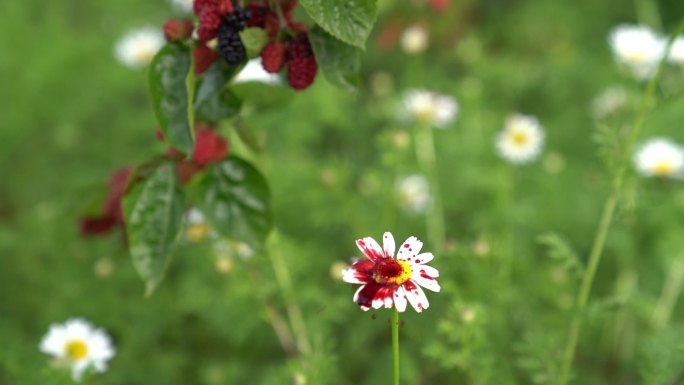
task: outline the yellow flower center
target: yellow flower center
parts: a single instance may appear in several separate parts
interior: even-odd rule
[[[434,107],[428,104],[421,105],[415,108],[415,116],[417,121],[421,123],[430,123],[434,122],[436,113],[435,112]]]
[[[208,237],[209,233],[209,227],[204,224],[193,224],[188,227],[186,233],[187,238],[191,242],[200,242],[204,240]]]
[[[88,350],[87,345],[83,341],[79,340],[70,340],[66,345],[65,349],[67,357],[72,361],[78,361],[83,359],[87,356]]]
[[[528,141],[528,136],[524,132],[516,131],[511,134],[511,139],[514,144],[519,147],[522,147],[526,145]]]
[[[635,51],[627,54],[625,56],[626,61],[630,62],[631,63],[641,63],[645,61],[647,57],[644,51]]]
[[[672,163],[662,161],[654,165],[653,170],[654,174],[655,174],[659,176],[668,176],[672,175],[674,171],[674,167]]]
[[[385,258],[376,264],[374,271],[376,282],[382,285],[401,285],[410,279],[412,272],[411,266],[405,261],[392,258]]]

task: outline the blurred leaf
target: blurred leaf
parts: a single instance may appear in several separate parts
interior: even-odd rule
[[[262,151],[263,145],[259,141],[254,132],[243,120],[239,120],[235,122],[235,129],[241,141],[246,145],[253,151],[258,153]]]
[[[673,381],[684,368],[684,354],[682,351],[682,345],[684,342],[681,332],[676,332],[670,329],[665,329],[657,334],[646,339],[641,345],[639,349],[638,369],[644,385],[667,385],[677,383]]]
[[[198,118],[208,120],[214,122],[236,115],[239,111],[243,101],[225,87],[230,80],[238,71],[242,67],[228,66],[223,60],[218,60],[207,70],[201,83],[198,87],[194,105]]]
[[[344,42],[363,49],[366,41],[371,31],[376,18],[377,9],[376,4],[376,0],[300,0],[300,3],[304,8],[312,19],[321,27],[336,38]]]
[[[333,84],[341,88],[352,91],[356,89],[360,82],[359,76],[360,66],[360,50],[335,38],[320,28],[315,28],[310,31],[310,40],[316,55],[317,61],[327,80]]]
[[[295,91],[288,87],[284,87],[277,85],[272,85],[257,81],[250,81],[248,82],[243,82],[231,85],[231,89],[237,96],[251,105],[259,107],[282,107],[292,102]]]
[[[197,109],[198,118],[214,122],[229,118],[238,114],[242,105],[242,100],[235,95],[230,89],[225,89],[220,92],[212,94],[201,103]]]
[[[167,266],[171,252],[181,228],[183,216],[184,202],[184,196],[177,179],[174,163],[167,162],[160,165],[147,179],[133,187],[123,200],[123,204],[129,248],[135,268],[139,274],[146,282],[146,295],[150,295],[154,291],[161,281]]]
[[[254,58],[260,55],[262,49],[268,41],[268,36],[266,30],[262,28],[255,27],[251,27],[243,30],[239,32],[240,38],[246,49],[248,59],[249,58]]]
[[[193,191],[196,198],[196,203],[207,216],[213,227],[219,234],[228,238],[244,242],[256,249],[261,249],[266,238],[272,227],[272,216],[270,204],[270,192],[266,181],[262,174],[251,164],[240,158],[232,156],[219,163],[208,168],[202,180],[198,182]]]
[[[575,272],[577,277],[581,277],[583,273],[584,269],[583,263],[567,242],[557,234],[553,233],[549,233],[542,235],[538,238],[538,242],[548,247],[548,256],[553,259],[559,261],[564,268]]]
[[[175,43],[169,43],[158,52],[151,63],[149,73],[149,85],[154,109],[157,120],[170,145],[187,154],[192,153],[194,144],[194,120],[192,104],[194,89],[194,74],[191,51],[188,47]]]

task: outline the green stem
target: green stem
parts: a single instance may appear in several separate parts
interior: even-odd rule
[[[619,195],[622,187],[636,139],[643,126],[647,113],[652,106],[656,87],[675,38],[684,31],[684,20],[682,20],[674,34],[670,37],[663,57],[655,74],[648,84],[640,106],[639,112],[632,128],[625,143],[623,157],[613,181],[611,192],[605,203],[599,225],[590,254],[587,268],[584,273],[576,302],[575,313],[569,331],[567,343],[562,362],[558,385],[567,385],[581,329],[582,317],[590,295],[594,277],[601,258],[608,232],[612,222]]]
[[[653,321],[656,327],[660,328],[666,325],[669,320],[684,283],[684,260],[679,258],[673,262],[668,276],[663,288],[662,294],[654,311],[653,317]]]
[[[394,385],[399,385],[399,367],[400,363],[399,358],[399,313],[395,306],[392,310],[392,318],[391,323],[392,337],[393,361]]]
[[[418,161],[427,177],[430,187],[432,197],[432,201],[427,213],[426,218],[427,234],[430,242],[433,246],[433,250],[441,250],[445,243],[445,233],[444,212],[442,203],[436,159],[436,154],[433,133],[433,128],[428,125],[418,125],[414,132],[416,155]]]
[[[286,311],[290,320],[296,338],[298,352],[308,356],[311,350],[311,346],[309,342],[307,330],[302,313],[296,298],[295,292],[290,273],[281,251],[280,238],[277,230],[274,230],[271,238],[271,242],[268,254],[275,273],[277,283],[283,295],[286,305]]]

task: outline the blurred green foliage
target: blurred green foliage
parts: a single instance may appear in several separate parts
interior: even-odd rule
[[[117,352],[108,372],[92,378],[92,384],[304,384],[387,384],[391,373],[388,311],[361,312],[352,302],[353,287],[334,278],[333,265],[359,255],[353,240],[391,230],[400,240],[413,234],[425,240],[425,218],[402,210],[393,189],[399,176],[418,172],[409,127],[396,117],[401,93],[408,88],[427,88],[457,97],[460,115],[448,129],[434,131],[448,243],[432,264],[440,270],[441,294],[429,293],[430,309],[421,315],[406,311],[401,332],[402,377],[405,384],[552,384],[558,367],[578,285],[577,272],[588,253],[612,173],[601,154],[614,155],[613,140],[632,121],[644,87],[616,67],[605,38],[612,27],[623,22],[645,22],[667,34],[684,15],[684,3],[662,0],[658,2],[454,0],[447,10],[436,13],[420,1],[379,1],[380,15],[362,58],[361,89],[354,95],[334,88],[321,77],[304,93],[283,92],[283,98],[245,101],[242,120],[265,148],[258,155],[242,145],[230,123],[221,128],[231,139],[231,152],[253,159],[270,182],[279,240],[275,246],[285,260],[306,327],[311,352],[300,358],[285,354],[269,322],[269,309],[284,315],[290,311],[271,258],[262,252],[247,260],[214,248],[210,242],[184,245],[176,254],[161,288],[146,300],[120,234],[87,240],[78,233],[77,220],[94,191],[116,168],[141,162],[165,150],[154,138],[155,122],[144,73],[119,66],[112,53],[116,39],[132,27],[160,24],[175,11],[164,1],[68,2],[4,1],[0,5],[0,176],[0,343],[0,384],[67,384],[37,347],[49,324],[82,315],[114,336]],[[680,181],[642,179],[630,174],[598,273],[575,360],[574,384],[665,384],[681,371],[684,311],[677,306],[664,323],[653,322],[671,266],[684,257],[684,191]],[[537,115],[547,133],[543,157],[531,166],[511,167],[495,155],[493,141],[507,115],[516,111]],[[666,136],[683,143],[684,73],[669,67],[659,90],[660,102],[647,119],[643,137]],[[396,32],[416,21],[430,26],[430,45],[425,53],[409,56],[396,47]],[[591,116],[591,99],[614,84],[626,89],[628,104],[616,114],[598,121]],[[267,90],[258,88],[250,93],[256,99]],[[439,248],[426,242],[426,252]]]

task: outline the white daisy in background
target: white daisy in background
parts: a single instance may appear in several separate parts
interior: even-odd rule
[[[591,107],[592,115],[597,119],[601,119],[616,113],[625,107],[628,101],[627,91],[623,87],[617,86],[613,86],[602,92],[592,100]]]
[[[193,10],[193,0],[170,0],[170,2],[172,6],[180,11],[187,13],[191,13]]]
[[[201,242],[207,239],[212,233],[210,226],[207,223],[204,214],[196,208],[190,208],[186,213],[186,225],[185,236],[188,241],[194,243]]]
[[[238,257],[244,259],[248,259],[252,257],[255,253],[254,249],[250,246],[247,243],[235,240],[223,238],[213,243],[213,248],[214,254],[219,257],[224,256],[231,257],[229,258]]]
[[[419,24],[415,24],[410,26],[402,32],[400,39],[400,46],[405,53],[410,54],[418,54],[422,52],[427,48],[429,35],[428,30],[423,26]]]
[[[672,177],[676,178],[681,177],[684,170],[684,148],[671,140],[666,138],[654,138],[647,141],[638,148],[633,157],[634,166],[641,175],[648,177],[656,176],[661,177]]]
[[[458,113],[459,107],[456,101],[453,97],[425,90],[415,89],[406,92],[403,99],[402,108],[402,115],[407,119],[411,121],[433,125],[438,128],[443,128],[453,121]]]
[[[536,117],[520,114],[514,114],[507,119],[503,130],[498,135],[496,141],[496,147],[500,156],[510,162],[516,164],[524,164],[535,160],[540,153],[544,142],[544,132]]]
[[[668,60],[671,64],[680,65],[684,66],[684,35],[679,35],[674,41],[669,53]]]
[[[234,83],[255,82],[260,82],[272,85],[281,83],[280,77],[276,74],[268,73],[263,67],[261,63],[261,58],[257,57],[248,61],[244,67],[237,75],[234,79]]]
[[[398,181],[396,188],[400,205],[406,209],[417,213],[421,213],[425,212],[430,202],[430,190],[428,181],[424,176],[415,174],[404,177]]]
[[[642,80],[650,78],[655,72],[659,62],[663,56],[665,45],[664,40],[648,27],[641,25],[630,25],[624,24],[616,27],[612,30],[609,36],[609,43],[617,60],[628,68],[638,79]]]
[[[148,27],[144,27],[132,30],[125,34],[117,43],[115,49],[115,57],[123,64],[131,68],[140,68],[149,64],[155,55],[165,43],[164,35],[160,28]]]
[[[40,351],[56,358],[60,364],[65,364],[70,366],[72,377],[75,381],[80,381],[86,371],[91,369],[97,372],[104,372],[107,368],[107,362],[114,357],[115,351],[110,337],[101,329],[96,329],[88,322],[79,318],[67,320],[64,324],[52,324],[48,332],[42,339],[40,345]]]

